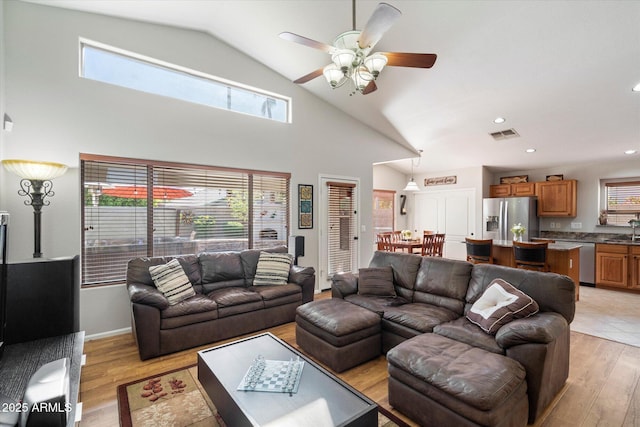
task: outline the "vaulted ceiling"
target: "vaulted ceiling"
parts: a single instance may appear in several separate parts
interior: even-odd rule
[[[499,170],[530,169],[572,163],[629,159],[624,150],[640,150],[640,92],[632,92],[632,87],[640,83],[640,1],[473,1],[425,1],[387,0],[403,14],[377,45],[375,51],[437,53],[438,59],[433,69],[386,67],[377,80],[378,90],[368,95],[349,96],[348,88],[331,89],[322,76],[304,85],[307,90],[401,144],[424,151],[418,171],[425,173],[483,165]],[[43,4],[205,31],[261,62],[292,81],[330,62],[329,54],[278,38],[279,32],[288,31],[330,44],[339,33],[352,28],[352,2],[348,0],[257,0],[253,1],[131,0],[31,0]],[[363,28],[379,1],[357,0],[356,27]],[[519,137],[497,140],[489,134],[514,128]],[[410,171],[411,160],[394,164],[399,170]],[[493,123],[496,116],[507,119],[502,125]]]

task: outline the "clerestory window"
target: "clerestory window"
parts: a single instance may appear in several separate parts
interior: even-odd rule
[[[291,98],[221,78],[99,43],[80,39],[80,73],[81,77],[148,93],[164,96],[207,106],[250,115],[285,123],[291,123]]]

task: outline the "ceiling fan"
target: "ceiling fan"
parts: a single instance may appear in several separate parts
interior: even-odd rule
[[[400,10],[386,3],[379,3],[363,30],[356,30],[356,1],[352,0],[353,30],[340,33],[331,45],[320,42],[289,32],[283,32],[279,34],[280,38],[323,51],[331,55],[332,63],[297,79],[294,83],[303,84],[323,74],[332,88],[340,87],[348,82],[352,82],[355,88],[351,94],[358,92],[365,95],[378,89],[375,82],[384,66],[392,66],[422,68],[430,68],[435,64],[437,54],[415,53],[385,52],[371,53],[372,49],[387,31],[401,15]]]

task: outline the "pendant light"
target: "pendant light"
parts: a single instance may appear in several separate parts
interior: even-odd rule
[[[414,179],[414,163],[412,158],[411,161],[411,178],[407,184],[403,191],[409,192],[413,192],[420,191],[420,189]],[[419,158],[418,156],[418,165],[419,165],[421,157],[422,150],[419,150],[420,156]]]

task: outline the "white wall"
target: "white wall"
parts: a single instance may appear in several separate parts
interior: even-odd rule
[[[628,160],[623,160],[615,162],[580,164],[568,165],[545,169],[523,170],[493,173],[492,184],[497,184],[502,176],[529,175],[529,181],[544,181],[547,175],[558,174],[563,174],[565,179],[574,179],[578,181],[577,188],[577,216],[573,218],[540,218],[540,229],[545,231],[617,233],[630,234],[630,228],[598,226],[599,203],[598,203],[600,179],[634,177],[640,176],[640,162],[637,157],[632,157]],[[571,222],[582,223],[582,229],[571,229]],[[550,230],[549,222],[559,223],[561,227]]]
[[[79,153],[87,153],[221,166],[291,172],[293,190],[299,183],[316,184],[320,173],[358,177],[361,184],[361,223],[371,230],[372,163],[409,157],[411,152],[311,95],[307,91],[207,34],[78,12],[23,2],[3,2],[3,37],[5,42],[2,104],[15,123],[13,132],[3,134],[0,150],[1,158],[21,158],[62,162],[70,166],[70,172],[54,181],[55,196],[43,211],[42,249],[46,257],[68,256],[80,253],[80,221]],[[83,37],[225,78],[293,97],[293,123],[288,125],[129,90],[78,78],[78,37]],[[128,328],[130,323],[128,301],[123,285],[81,291],[81,327],[90,335]],[[0,170],[0,208],[12,213],[9,255],[13,261],[31,257],[33,229],[31,211],[17,194],[19,178]],[[295,210],[297,194],[292,190],[292,233],[306,236],[306,256],[300,259],[300,264],[318,267],[318,242],[317,227],[311,230],[298,230]],[[369,263],[374,235],[364,232],[360,237],[362,266]],[[343,153],[338,158],[329,154],[335,150]],[[346,135],[345,140],[336,140],[336,135]]]

